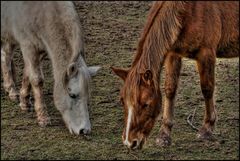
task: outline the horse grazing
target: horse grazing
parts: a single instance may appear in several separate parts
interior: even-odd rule
[[[205,100],[205,114],[203,124],[198,133],[198,137],[202,139],[211,139],[213,133],[215,122],[217,117],[214,100],[214,94],[215,78],[214,73],[216,57],[222,57],[229,58],[239,56],[239,2],[203,2],[193,1],[189,2],[175,1],[164,1],[162,2],[155,2],[151,8],[142,34],[138,44],[137,52],[130,68],[131,69],[122,69],[111,67],[114,73],[124,80],[124,85],[121,90],[121,102],[123,103],[125,116],[125,123],[122,138],[125,145],[132,149],[141,149],[152,128],[161,109],[161,99],[160,85],[159,81],[162,67],[165,65],[165,99],[163,111],[163,119],[159,135],[156,140],[157,145],[163,146],[172,144],[170,134],[173,123],[174,101],[180,73],[182,56],[196,60],[197,65],[200,77],[201,90]]]
[[[24,69],[22,82],[22,86],[20,90],[20,106],[22,110],[26,110],[30,109],[29,98],[31,87],[34,95],[34,107],[37,115],[37,119],[40,126],[45,126],[50,123],[50,119],[46,110],[46,106],[43,99],[43,84],[44,78],[41,65],[43,57],[47,52],[52,64],[54,79],[54,101],[55,105],[60,112],[66,125],[71,133],[77,134],[82,133],[86,134],[91,132],[91,124],[89,118],[88,106],[89,98],[89,83],[91,76],[95,74],[100,67],[87,67],[84,58],[84,46],[82,29],[80,24],[79,17],[74,8],[73,2],[48,2],[1,2],[1,64],[5,90],[8,92],[11,99],[16,100],[18,95],[15,84],[13,57],[13,47],[18,44],[22,52],[24,63]]]

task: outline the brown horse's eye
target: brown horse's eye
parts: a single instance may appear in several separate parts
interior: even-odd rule
[[[123,105],[124,107],[124,102],[122,97],[120,100],[121,105]]]
[[[149,105],[148,104],[144,104],[143,107],[144,108],[148,108]]]

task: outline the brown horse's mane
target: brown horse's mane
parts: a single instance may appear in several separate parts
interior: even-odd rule
[[[140,39],[138,45],[137,51],[134,59],[132,63],[131,69],[129,73],[130,78],[128,83],[132,85],[133,91],[137,92],[140,82],[141,74],[139,73],[143,73],[148,69],[152,71],[153,77],[153,81],[155,89],[158,89],[160,76],[161,65],[164,59],[166,53],[172,46],[177,39],[182,25],[181,14],[184,10],[184,2],[179,1],[175,2],[155,2],[152,7],[148,16],[148,19],[145,26]]]
[[[159,2],[159,4],[157,4],[153,5],[153,6],[150,10],[148,17],[148,20],[143,30],[142,35],[139,41],[137,50],[137,54],[135,56],[134,60],[132,64],[132,66],[134,66],[140,58],[141,55],[143,50],[143,45],[147,36],[147,35],[153,24],[154,20],[159,12],[159,11],[164,3],[165,2]]]

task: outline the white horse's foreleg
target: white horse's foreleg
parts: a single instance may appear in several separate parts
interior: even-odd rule
[[[31,83],[32,88],[34,97],[34,106],[37,116],[38,122],[40,126],[45,126],[50,123],[50,119],[47,112],[43,97],[43,76],[41,71],[40,62],[40,56],[37,52],[34,47],[28,44],[26,45],[21,45],[22,53],[23,51],[23,56],[25,64],[26,69],[25,78],[28,78],[30,83]],[[23,90],[25,86],[25,90],[26,89],[28,85],[28,83],[27,81],[25,85],[24,83]]]
[[[25,66],[24,68],[22,82],[22,86],[20,90],[20,106],[23,111],[26,111],[30,109],[30,105],[29,101],[30,101],[29,99],[31,87],[30,81],[29,81],[28,70],[26,69],[29,69]]]
[[[9,93],[9,95],[10,99],[16,101],[18,97],[18,94],[16,90],[15,83],[15,70],[13,62],[13,54],[12,47],[10,43],[3,43],[1,47],[1,65],[3,77],[4,82],[3,83],[3,84],[5,91]]]

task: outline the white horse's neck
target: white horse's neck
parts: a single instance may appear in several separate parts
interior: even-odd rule
[[[65,45],[57,45],[56,48],[52,47],[47,47],[48,54],[50,58],[52,63],[53,73],[55,84],[56,85],[61,88],[63,87],[62,81],[63,77],[64,72],[65,73],[69,66],[69,64],[73,63],[72,60],[73,57],[76,57],[75,53],[71,53],[72,50],[71,49],[63,48],[61,47]],[[75,60],[75,64],[76,62],[78,66],[79,67],[87,68],[87,66],[82,55],[80,53],[76,53],[80,55],[77,55],[78,59]]]

